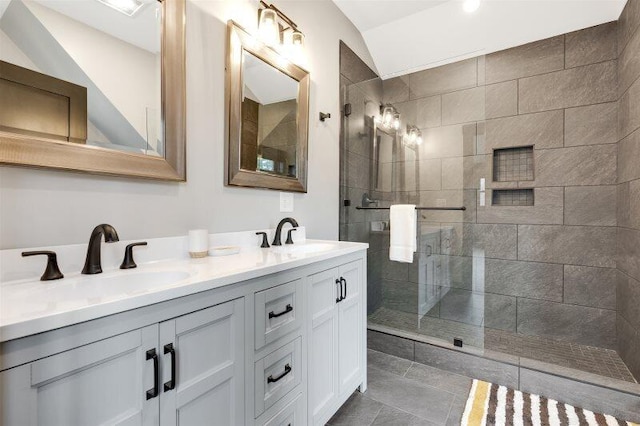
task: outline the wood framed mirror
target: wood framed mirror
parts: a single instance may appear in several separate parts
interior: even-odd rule
[[[117,8],[125,3],[106,0],[9,0],[0,7],[0,87],[6,102],[0,101],[0,164],[59,169],[91,173],[175,181],[186,181],[185,76],[185,0],[132,0],[130,11]]]
[[[228,43],[226,77],[226,122],[227,126],[226,163],[226,185],[260,188],[296,192],[307,192],[307,168],[310,76],[308,72],[287,59],[275,50],[258,41],[232,20],[228,24]]]

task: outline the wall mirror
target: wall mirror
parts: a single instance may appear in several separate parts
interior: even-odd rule
[[[226,109],[228,129],[226,183],[230,185],[263,188],[306,193],[307,173],[307,158],[309,103],[309,73],[286,59],[274,50],[257,41],[237,24],[229,21],[228,28],[227,82],[226,90],[227,102]]]
[[[0,155],[0,163],[5,164],[55,168],[96,173],[181,181],[185,181],[185,112],[184,21],[185,7],[184,0],[19,0],[0,0]]]

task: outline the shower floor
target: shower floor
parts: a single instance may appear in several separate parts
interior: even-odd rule
[[[415,333],[443,340],[452,343],[454,337],[463,339],[465,345],[482,348],[515,356],[536,360],[600,375],[606,377],[636,383],[636,381],[616,351],[607,349],[566,342],[535,336],[529,336],[501,330],[489,329],[459,322],[426,316],[419,319],[418,315],[382,307],[367,317],[370,323]]]

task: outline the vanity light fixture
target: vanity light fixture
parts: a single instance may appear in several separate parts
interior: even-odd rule
[[[423,139],[422,134],[419,128],[415,126],[407,125],[406,135],[405,133],[403,140],[406,146],[413,147],[421,145],[423,143]]]
[[[277,19],[277,14],[274,10],[267,8],[259,10],[259,18],[258,33],[261,40],[267,45],[272,47],[278,45],[280,42],[280,34],[279,25]]]
[[[401,123],[400,119],[401,115],[394,106],[390,104],[380,106],[380,110],[381,116],[380,121],[383,126],[388,129],[392,129],[399,130]]]
[[[481,0],[464,0],[463,5],[463,10],[467,13],[471,13],[475,12],[479,8]]]
[[[268,4],[261,0],[260,3],[258,28],[258,32],[261,40],[268,46],[276,48],[282,47],[291,58],[297,61],[300,59],[303,53],[305,36],[298,28],[296,24],[281,11],[273,5]]]
[[[401,113],[397,112],[394,114],[393,123],[393,127],[395,130],[399,130],[400,126],[400,114]]]
[[[146,3],[142,1],[136,0],[96,0],[101,3],[114,9],[132,18]]]

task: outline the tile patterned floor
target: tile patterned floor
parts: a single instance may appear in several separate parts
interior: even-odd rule
[[[363,394],[356,391],[327,424],[331,426],[345,425],[356,426],[384,425],[393,426],[450,426],[459,425],[471,385],[472,379],[368,349],[368,391]]]
[[[582,345],[534,336],[528,336],[500,330],[489,329],[460,322],[441,319],[426,316],[420,319],[414,314],[384,308],[380,308],[369,316],[369,322],[444,340],[450,342],[456,337],[462,338],[466,345],[545,362],[634,383],[636,381],[618,354],[612,350]]]

